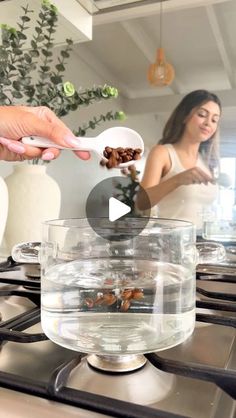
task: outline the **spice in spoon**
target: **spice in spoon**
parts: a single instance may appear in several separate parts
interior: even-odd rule
[[[141,154],[142,150],[139,148],[134,149],[132,148],[122,148],[124,147],[112,148],[108,146],[104,149],[103,153],[104,157],[108,160],[103,159],[99,162],[101,166],[105,166],[109,169],[117,167],[120,164],[135,160],[139,160],[141,158]]]

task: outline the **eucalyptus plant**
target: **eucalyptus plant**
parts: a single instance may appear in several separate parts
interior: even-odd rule
[[[121,172],[127,179],[127,182],[117,182],[116,184],[116,188],[119,192],[115,195],[121,202],[125,204],[131,208],[130,215],[131,216],[135,215],[138,216],[137,211],[135,207],[135,198],[138,190],[139,184],[139,179],[138,177],[140,173],[140,171],[136,170],[135,164],[125,169],[122,169]]]
[[[58,117],[62,117],[82,106],[88,106],[97,101],[106,100],[118,97],[118,90],[114,87],[106,85],[102,86],[93,86],[92,88],[83,90],[81,87],[77,90],[71,82],[63,79],[73,46],[73,42],[70,38],[65,40],[65,46],[61,49],[56,58],[56,65],[54,54],[55,40],[54,35],[57,29],[58,19],[58,11],[56,7],[47,0],[42,0],[41,6],[37,16],[36,24],[33,33],[29,39],[28,34],[30,27],[32,15],[34,11],[29,9],[29,5],[21,7],[22,13],[17,22],[17,28],[11,27],[5,24],[1,24],[2,36],[2,44],[0,47],[0,105],[7,105],[26,104],[32,106],[47,106],[55,112]],[[125,115],[122,111],[118,112],[109,111],[106,114],[94,117],[85,124],[79,127],[73,132],[79,136],[84,136],[88,129],[94,129],[102,122],[113,120],[121,120],[125,119]]]

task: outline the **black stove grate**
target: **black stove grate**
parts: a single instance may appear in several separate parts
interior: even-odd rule
[[[81,361],[85,354],[76,354],[73,359],[65,363],[61,364],[58,368],[54,370],[48,383],[46,383],[9,373],[0,371],[0,386],[9,389],[77,407],[114,417],[125,418],[188,418],[186,416],[161,411],[153,408],[111,398],[67,387],[66,386],[70,373]],[[13,341],[19,343],[29,343],[46,340],[48,338],[42,333],[32,334],[25,332],[30,326],[40,322],[40,295],[39,282],[35,284],[34,289],[30,290],[21,285],[30,284],[28,279],[17,281],[13,284],[19,284],[20,288],[12,289],[12,281],[9,281],[9,288],[5,288],[0,291],[0,296],[7,296],[16,295],[22,297],[26,297],[35,303],[35,307],[24,313],[16,316],[4,322],[0,322],[0,342],[5,343],[9,341]],[[155,353],[150,353],[145,355],[152,365],[165,372],[180,375],[188,378],[192,378],[207,381],[215,384],[235,400],[236,398],[236,371],[201,365],[190,362],[185,362],[167,359],[164,359]],[[207,297],[215,300],[197,301],[197,306],[208,309],[213,308],[217,311],[228,311],[235,312],[235,307],[234,298],[226,299],[226,303],[218,300],[222,294],[214,292],[207,292]],[[236,318],[227,316],[198,313],[197,320],[210,323],[234,327],[236,326]],[[8,279],[4,277],[4,281],[0,280],[5,285]]]
[[[15,262],[11,256],[9,256],[6,261],[0,263],[0,272],[4,272],[11,271],[20,270],[21,263],[19,263]]]
[[[204,296],[209,297],[215,299],[220,299],[228,301],[236,302],[236,294],[227,293],[223,292],[214,292],[203,289],[197,286],[197,288],[196,289],[198,293]]]
[[[201,301],[203,300],[197,300],[196,303],[196,307],[199,308],[209,309],[213,310],[229,312],[236,312],[236,304],[232,304],[212,301],[207,300]]]
[[[18,296],[20,297],[27,298],[32,301],[35,305],[40,306],[40,291],[39,289],[33,290],[28,290],[23,287],[24,288],[13,289],[9,287],[8,289],[0,290],[0,297]],[[1,280],[0,278],[0,282],[1,284]],[[27,284],[28,286],[28,282],[27,280]]]
[[[164,359],[160,357],[155,353],[149,353],[144,356],[156,367],[161,370],[169,373],[173,373],[179,375],[190,378],[194,378],[207,381],[214,383],[234,399],[236,399],[236,372],[233,370],[224,370],[220,368],[210,367],[205,365],[201,365],[190,362],[185,362],[174,360],[170,360]]]
[[[109,416],[121,418],[189,418],[185,416],[166,412],[155,409],[99,395],[92,394],[87,392],[73,389],[62,386],[61,376],[63,375],[63,382],[65,382],[65,378],[75,366],[79,364],[81,357],[62,365],[61,368],[54,373],[53,378],[48,385],[41,384],[31,379],[25,378],[23,379],[16,375],[0,372],[0,385],[6,388],[41,397],[45,399],[62,403],[103,414]]]

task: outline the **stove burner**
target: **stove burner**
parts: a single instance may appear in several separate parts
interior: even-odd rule
[[[124,374],[124,373],[117,374],[99,370],[99,372],[94,368],[88,366],[89,360],[92,356],[82,358],[70,377],[70,386],[79,387],[80,390],[86,390],[87,387],[94,394],[102,396],[107,396],[114,399],[126,399],[126,401],[141,405],[150,405],[167,397],[174,387],[176,382],[175,376],[170,373],[166,373],[152,366],[152,364],[148,361],[139,369],[133,372]],[[121,356],[116,357],[120,357],[116,362],[122,362]],[[126,359],[127,363],[131,359]],[[101,356],[93,356],[97,358]],[[129,358],[133,356],[125,356]],[[138,357],[137,355],[132,357]]]
[[[51,417],[60,416],[53,413],[55,406],[61,405],[67,417],[77,416],[77,411],[67,414],[66,404],[78,409],[78,414],[87,418],[91,414],[121,418],[178,418],[216,416],[225,416],[225,411],[232,417],[235,411],[236,387],[236,341],[235,337],[236,319],[236,299],[235,295],[236,271],[225,276],[221,273],[199,273],[197,283],[197,321],[211,326],[206,328],[196,329],[192,337],[185,343],[170,350],[142,355],[111,356],[89,355],[74,352],[55,345],[43,334],[40,325],[40,279],[25,277],[24,265],[17,265],[9,258],[4,265],[0,264],[0,272],[8,271],[0,274],[0,310],[4,319],[0,323],[0,390],[8,392],[13,404],[16,397],[24,399],[29,395],[39,406],[40,400],[45,401]],[[8,416],[10,406],[6,405],[3,413]],[[24,312],[17,310],[23,300]],[[24,277],[14,270],[24,270]],[[200,403],[196,412],[196,401]]]
[[[143,355],[129,355],[105,356],[92,354],[87,357],[87,360],[90,366],[94,367],[96,369],[103,371],[103,372],[120,373],[128,372],[137,370],[143,367],[147,360]]]
[[[39,279],[41,277],[41,273],[40,264],[36,263],[34,264],[27,264],[23,265],[23,269],[25,276],[34,279]]]

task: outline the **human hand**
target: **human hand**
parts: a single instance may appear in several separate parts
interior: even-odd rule
[[[36,107],[20,106],[0,106],[0,160],[11,161],[20,161],[26,159],[40,158],[46,161],[49,161],[58,157],[60,152],[57,148],[50,148],[44,149],[29,146],[21,143],[21,138],[25,136],[35,135],[45,137],[53,141],[57,144],[68,147],[68,148],[78,146],[79,141],[73,134],[71,130],[55,115],[55,113],[45,106]],[[90,154],[85,151],[73,151],[80,158],[86,160],[90,158]]]
[[[200,168],[198,167],[194,167],[192,168],[184,171],[176,175],[175,177],[176,183],[177,181],[177,186],[187,185],[194,184],[203,184],[207,185],[210,181],[210,183],[215,183],[214,179],[208,174]]]

